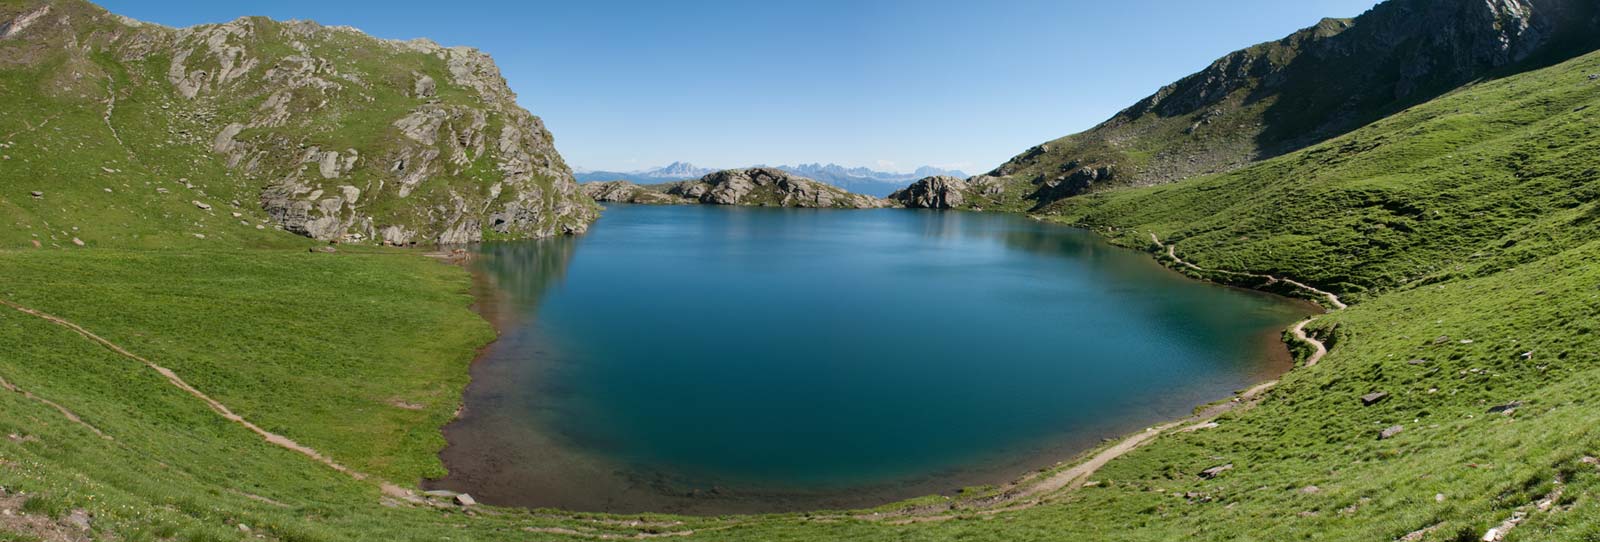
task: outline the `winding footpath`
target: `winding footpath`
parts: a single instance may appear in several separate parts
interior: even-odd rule
[[[166,379],[170,384],[204,403],[218,415],[251,431],[270,444],[299,454],[355,479],[376,481],[383,494],[415,505],[438,506],[408,489],[349,468],[312,448],[300,444],[286,437],[266,430],[235,413],[225,405],[207,395],[185,381],[173,371],[134,353],[68,320],[21,305],[6,299],[0,299],[0,305],[68,329],[116,354],[138,362],[155,371]],[[526,526],[524,531],[606,540],[642,539],[689,536],[697,533],[693,529],[665,530],[672,525],[647,522],[628,522],[614,527],[638,527],[645,531],[625,534],[581,531],[569,528]],[[114,439],[80,418],[65,407],[21,389],[1,378],[0,389],[15,392],[54,408],[71,421],[80,424],[106,440]],[[580,516],[548,516],[545,518],[579,522],[594,525],[607,525],[609,520],[588,518]],[[276,504],[282,504],[260,497],[246,494],[246,496]],[[731,528],[737,522],[724,526],[703,531]]]
[[[321,453],[281,435],[267,431],[232,411],[227,406],[205,394],[182,379],[173,371],[137,355],[110,341],[99,336],[72,322],[1,298],[0,304],[73,331],[119,355],[139,362],[161,375],[172,385],[204,403],[212,410],[227,420],[237,423],[260,436],[269,443],[306,456],[339,472],[345,473],[357,479],[365,479],[366,475],[347,468]],[[82,422],[61,407],[57,407],[75,421]]]

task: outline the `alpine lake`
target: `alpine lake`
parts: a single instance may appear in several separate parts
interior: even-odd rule
[[[1104,441],[1171,419],[1282,373],[1292,365],[1281,330],[1319,309],[1308,303],[1195,281],[1163,267],[1148,255],[1110,245],[1091,232],[1004,214],[897,210],[815,210],[731,207],[610,205],[588,233],[579,237],[483,244],[473,249],[479,311],[498,326],[501,336],[476,360],[461,416],[444,430],[450,445],[440,454],[451,474],[426,486],[469,492],[484,503],[591,512],[717,514],[857,508],[1005,482],[1072,457]]]

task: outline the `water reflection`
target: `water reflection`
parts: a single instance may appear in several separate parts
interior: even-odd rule
[[[565,279],[567,270],[579,244],[578,239],[570,237],[553,238],[507,243],[490,243],[478,247],[472,263],[479,300],[479,312],[499,328],[513,326],[535,315],[545,292]]]

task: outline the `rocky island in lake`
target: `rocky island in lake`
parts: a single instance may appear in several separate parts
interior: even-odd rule
[[[582,185],[585,194],[599,202],[647,204],[701,204],[770,207],[863,209],[893,207],[898,206],[888,200],[849,192],[841,188],[807,178],[794,175],[777,168],[758,167],[714,172],[696,180],[647,185],[640,185],[627,181],[590,182]]]

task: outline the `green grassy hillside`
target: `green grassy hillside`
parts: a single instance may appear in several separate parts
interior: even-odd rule
[[[397,244],[545,236],[583,231],[598,211],[581,193],[541,121],[520,107],[489,57],[469,48],[445,48],[426,41],[396,42],[373,38],[352,29],[254,18],[178,30],[121,18],[80,0],[0,0],[0,22],[9,24],[0,45],[0,163],[1,246],[28,246],[31,242],[135,247],[256,245],[279,237],[264,231],[279,228],[324,241]]]
[[[1033,211],[1062,199],[1115,187],[1158,185],[1207,174],[1230,171],[1332,138],[1439,96],[1469,82],[1547,66],[1600,47],[1600,11],[1587,0],[1513,0],[1489,2],[1389,0],[1352,19],[1328,19],[1283,38],[1230,53],[1200,71],[1163,88],[1093,128],[1032,147],[982,177],[1006,187],[1002,194],[967,194],[966,207]]]

